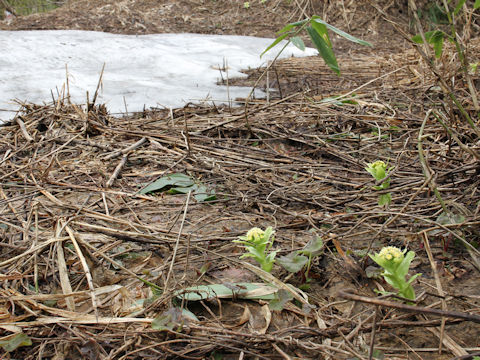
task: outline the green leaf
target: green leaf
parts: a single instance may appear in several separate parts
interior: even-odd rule
[[[296,27],[300,26],[304,24],[309,20],[307,19],[304,20],[288,24],[283,28],[277,32],[277,35],[279,35],[281,34],[289,31]]]
[[[323,24],[330,30],[331,30],[341,36],[350,41],[361,45],[373,47],[374,46],[370,43],[366,41],[357,38],[323,21],[319,16],[314,15],[313,17],[312,15],[311,22],[313,22],[314,21],[318,23]]]
[[[401,277],[404,278],[408,273],[410,265],[412,261],[415,256],[415,252],[411,251],[409,251],[405,256],[403,260],[399,265],[396,270],[396,274]]]
[[[332,48],[332,45],[328,34],[328,30],[326,25],[318,22],[316,21],[311,21],[310,24],[325,41],[330,48]]]
[[[151,324],[152,329],[157,330],[172,330],[176,327],[181,325],[182,321],[182,311],[177,308],[171,308],[164,312],[153,320]]]
[[[271,44],[261,53],[260,57],[261,57],[267,52],[283,40],[291,34],[288,33],[284,33],[275,39],[272,44]]]
[[[404,279],[402,279],[392,274],[389,274],[384,272],[382,275],[384,276],[384,280],[395,289],[400,290],[404,288],[405,287],[405,283]]]
[[[391,193],[387,193],[385,194],[381,194],[378,199],[378,205],[380,206],[389,205],[391,202]]]
[[[273,238],[272,235],[274,232],[272,227],[270,226],[265,229],[264,238],[265,242],[269,242],[270,243],[269,248],[273,245],[274,240],[274,236]]]
[[[415,294],[414,290],[412,286],[406,286],[405,288],[400,290],[399,293],[399,295],[403,297],[411,300],[415,300]]]
[[[139,191],[139,194],[146,194],[151,192],[163,190],[168,187],[177,187],[181,188],[190,187],[194,185],[194,181],[188,176],[184,174],[180,173],[175,173],[173,174],[167,175],[155,181]]]
[[[273,251],[269,253],[269,254],[261,264],[262,269],[267,272],[271,272],[273,265],[275,261],[275,257],[278,251]]]
[[[31,346],[32,342],[30,338],[26,334],[22,333],[17,333],[9,336],[5,337],[1,340],[0,341],[0,346],[7,352],[11,352],[22,346]]]
[[[199,202],[204,202],[216,200],[216,195],[214,190],[208,190],[206,186],[204,185],[195,185],[196,189],[194,191],[194,198]]]
[[[196,315],[189,310],[185,308],[183,308],[182,311],[182,317],[188,320],[192,320],[198,322],[200,321]]]
[[[307,31],[310,37],[327,65],[338,75],[340,75],[340,72],[337,61],[332,49],[328,45],[325,41],[312,27],[307,27]]]
[[[416,273],[418,274],[413,275],[406,283],[409,285],[417,278],[423,274],[419,273]]]
[[[443,50],[443,43],[446,35],[443,31],[439,30],[435,30],[433,31],[429,31],[424,34],[426,42],[433,45],[436,57],[439,58],[441,57]],[[419,44],[423,43],[423,40],[419,34],[416,35],[412,37],[412,41]]]
[[[444,212],[438,216],[436,220],[438,223],[442,225],[457,224],[463,223],[465,221],[465,217],[464,216],[460,214],[448,213],[448,214]]]
[[[300,37],[296,36],[292,37],[291,36],[290,40],[294,46],[295,46],[302,51],[305,51],[305,45],[303,41]]]
[[[195,301],[218,298],[233,298],[233,297],[245,299],[257,299],[270,300],[274,299],[274,295],[279,289],[273,286],[261,283],[236,283],[226,284],[222,284],[202,285],[190,287],[183,290],[177,291],[174,294],[175,297],[191,301]]]
[[[194,198],[199,202],[211,201],[216,199],[215,190],[208,190],[206,186],[202,184],[196,184],[192,178],[182,173],[175,173],[163,177],[155,181],[144,188],[138,193],[145,194],[157,191],[166,191],[167,194],[185,194],[191,191],[194,195]]]
[[[443,50],[444,37],[444,33],[440,31],[436,32],[435,33],[430,40],[433,45],[435,53],[435,57],[438,58],[440,58],[442,54]]]
[[[478,9],[479,7],[480,9],[480,0],[476,0],[474,4],[474,10]]]
[[[292,273],[296,273],[302,270],[305,265],[306,265],[308,261],[307,257],[303,255],[299,255],[298,252],[292,252],[288,254],[288,255],[277,258],[277,263],[278,263],[282,266],[288,271]]]
[[[318,252],[320,252],[323,247],[323,241],[321,237],[320,236],[316,236],[316,237],[312,239],[307,243],[303,249],[298,252],[308,255],[314,254]]]
[[[425,40],[428,42],[426,43],[431,43],[431,40],[435,33],[439,32],[442,33],[442,31],[440,30],[432,30],[434,31],[425,32],[424,34]],[[423,43],[423,40],[420,34],[418,34],[412,37],[412,41],[419,44]]]
[[[454,10],[454,15],[458,15],[458,14],[462,8],[466,1],[467,0],[460,0]]]
[[[285,304],[293,299],[293,295],[288,291],[284,289],[279,289],[279,291],[275,294],[275,298],[269,302],[269,306],[270,310],[274,310],[279,311],[283,310]]]

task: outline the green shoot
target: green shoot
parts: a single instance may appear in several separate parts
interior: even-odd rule
[[[279,264],[284,267],[288,271],[293,273],[297,273],[303,270],[304,271],[305,279],[307,283],[310,281],[309,274],[312,264],[314,258],[322,253],[323,242],[321,237],[318,236],[308,242],[303,249],[289,253],[288,255],[277,258]]]
[[[380,252],[373,255],[369,254],[370,258],[385,270],[380,274],[384,277],[385,281],[398,291],[398,295],[411,300],[415,300],[415,293],[411,283],[422,274],[415,274],[406,281],[406,276],[408,273],[410,265],[415,255],[413,251],[406,253],[406,249],[403,251],[393,246],[383,247]]]
[[[267,272],[271,272],[277,251],[273,251],[269,252],[274,242],[273,231],[272,227],[268,227],[265,231],[259,228],[254,227],[247,232],[246,236],[239,237],[240,240],[234,240],[235,243],[242,244],[247,252],[239,258],[253,257],[258,262],[263,270]]]
[[[372,188],[375,190],[385,190],[389,188],[390,184],[390,179],[386,178],[391,170],[392,168],[387,169],[387,165],[382,161],[379,160],[372,163],[367,164],[367,167],[364,169],[373,176],[376,181],[383,181],[380,185],[376,185]],[[390,205],[391,201],[392,201],[391,196],[391,192],[379,195],[378,204],[379,206]]]

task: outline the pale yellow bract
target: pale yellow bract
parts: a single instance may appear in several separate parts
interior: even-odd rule
[[[248,241],[257,241],[263,237],[265,232],[261,229],[257,227],[254,227],[247,232],[246,237]]]

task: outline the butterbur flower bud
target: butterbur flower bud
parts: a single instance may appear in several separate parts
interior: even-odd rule
[[[397,267],[401,264],[404,259],[404,252],[398,248],[393,246],[388,246],[383,248],[380,252],[370,256],[377,264],[381,266],[386,270],[393,273]]]
[[[390,261],[394,261],[392,262],[398,263],[402,261],[404,257],[404,252],[402,252],[399,248],[392,246],[388,246],[383,248],[382,249],[378,255],[385,260]]]
[[[371,174],[377,181],[382,179],[385,178],[386,174],[386,170],[387,166],[383,161],[379,160],[372,163],[367,164],[367,167],[364,169]]]
[[[262,229],[255,227],[249,230],[246,235],[246,240],[250,242],[255,242],[257,243],[263,239],[265,233]]]

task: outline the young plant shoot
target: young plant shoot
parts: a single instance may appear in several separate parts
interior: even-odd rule
[[[413,251],[406,253],[406,249],[403,251],[396,247],[391,246],[383,247],[380,252],[373,255],[369,254],[370,258],[376,263],[383,268],[382,276],[384,277],[385,281],[398,291],[398,295],[411,300],[415,300],[415,293],[411,284],[421,273],[413,275],[409,280],[405,280],[408,273],[410,265],[415,255]]]
[[[376,181],[380,181],[386,177],[389,173],[392,168],[387,169],[387,165],[383,161],[377,160],[377,161],[367,164],[367,167],[364,169],[373,176]],[[389,191],[388,193],[380,194],[378,200],[378,206],[390,205],[391,201],[391,194]],[[373,189],[377,190],[385,190],[389,188],[390,184],[390,180],[391,179],[387,178],[379,185],[374,186]]]
[[[247,232],[246,236],[239,237],[240,240],[234,240],[235,243],[242,244],[247,252],[239,258],[253,257],[258,262],[264,271],[271,272],[277,251],[273,251],[269,252],[273,244],[274,240],[273,231],[272,227],[268,227],[265,231],[259,228],[255,227]]]

